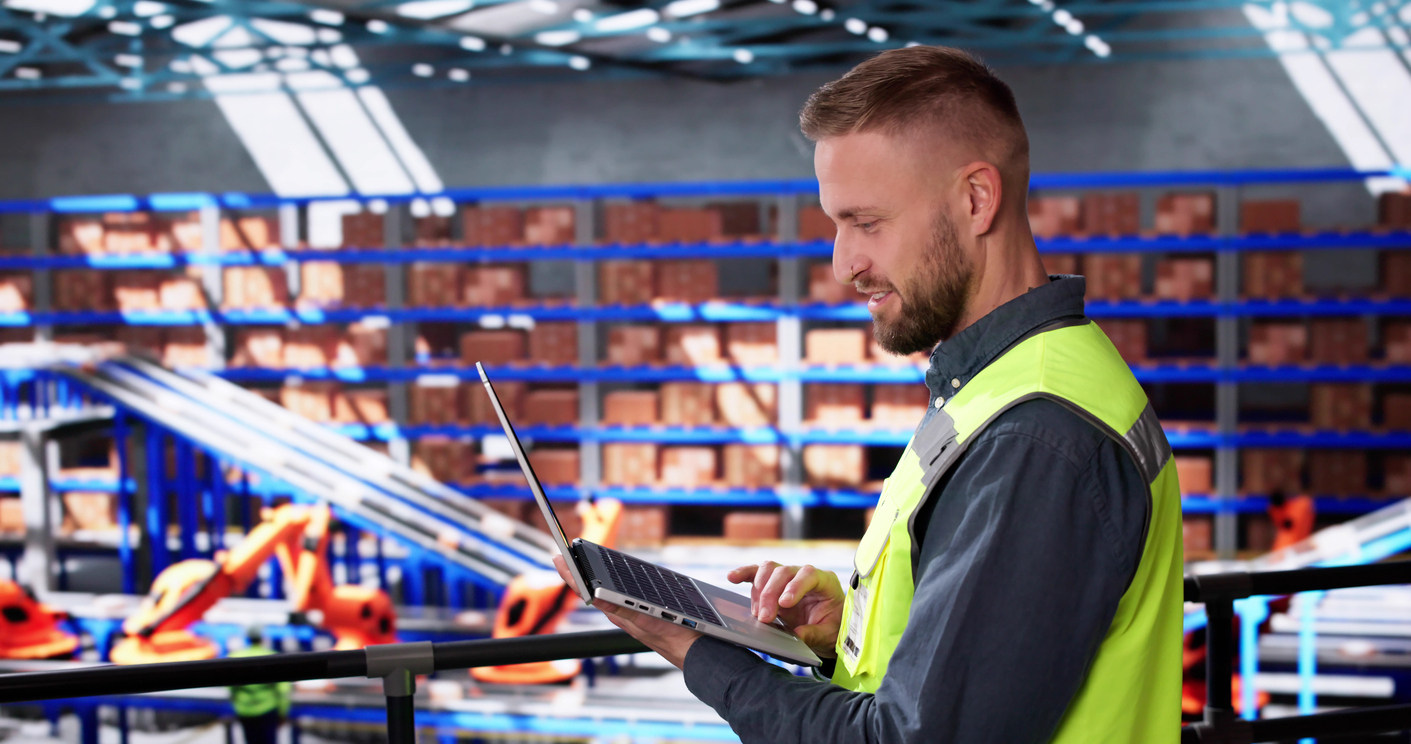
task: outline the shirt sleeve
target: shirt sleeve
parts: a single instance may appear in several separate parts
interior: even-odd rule
[[[706,637],[693,644],[684,664],[687,687],[722,716],[744,742],[946,742],[952,744],[1044,741],[1051,736],[1084,678],[1139,561],[1149,509],[1149,488],[1122,447],[1084,423],[1077,444],[1038,419],[1075,415],[1046,400],[1016,406],[986,429],[931,497],[917,568],[916,590],[908,623],[877,694],[857,693],[767,664],[748,650]]]

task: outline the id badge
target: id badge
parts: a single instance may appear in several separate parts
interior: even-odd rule
[[[857,587],[853,590],[851,608],[847,624],[847,631],[843,641],[842,648],[845,663],[850,671],[856,667],[865,639],[867,620],[867,613],[870,591],[866,581],[859,581]]]

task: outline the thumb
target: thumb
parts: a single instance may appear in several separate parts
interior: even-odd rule
[[[793,631],[804,643],[810,646],[815,646],[826,645],[830,643],[829,634],[827,630],[822,626],[818,625],[804,625],[793,628]]]

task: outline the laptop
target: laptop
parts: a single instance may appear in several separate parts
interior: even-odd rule
[[[591,604],[594,598],[627,608],[803,666],[817,667],[822,663],[814,652],[778,619],[769,624],[761,623],[751,615],[749,598],[582,539],[568,540],[482,365],[477,362],[476,368],[537,503],[585,603]]]

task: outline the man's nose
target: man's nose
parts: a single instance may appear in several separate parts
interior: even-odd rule
[[[869,265],[867,258],[859,251],[854,243],[846,238],[844,231],[840,229],[838,235],[835,239],[832,257],[832,264],[835,280],[843,284],[849,284],[853,282],[855,277],[865,271]]]

